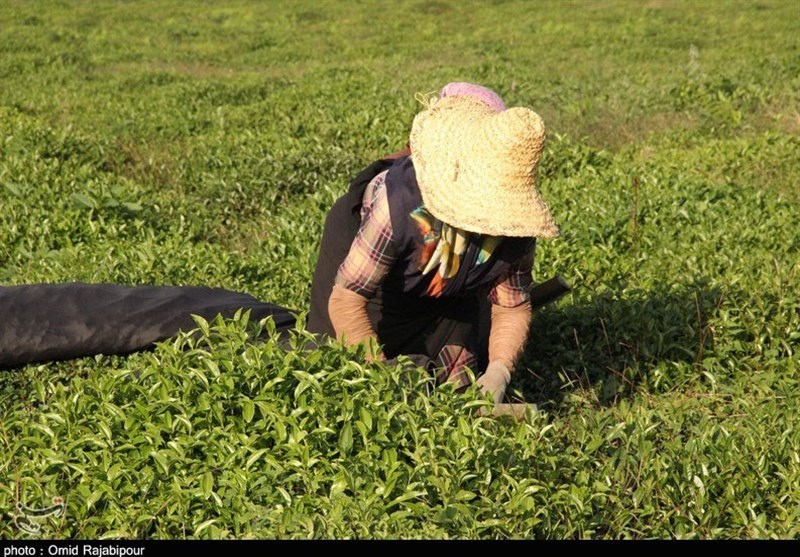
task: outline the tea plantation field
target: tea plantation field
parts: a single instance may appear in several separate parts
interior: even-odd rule
[[[509,104],[533,107],[549,128],[539,185],[565,234],[540,244],[534,271],[537,282],[561,272],[575,288],[565,299],[536,313],[523,362],[511,382],[510,397],[537,403],[540,411],[524,424],[474,416],[484,402],[473,389],[461,396],[445,386],[425,397],[425,377],[410,365],[366,364],[359,351],[331,344],[309,353],[282,349],[269,322],[198,322],[200,333],[160,344],[154,351],[123,357],[102,356],[0,372],[0,538],[32,538],[15,524],[16,503],[42,508],[62,496],[66,512],[37,522],[44,538],[798,538],[800,525],[800,3],[794,0],[712,1],[633,0],[555,1],[159,1],[3,0],[0,4],[0,285],[76,281],[130,284],[199,284],[230,288],[304,312],[325,212],[363,166],[403,146],[419,104],[413,98],[452,81],[474,81],[496,89]]]

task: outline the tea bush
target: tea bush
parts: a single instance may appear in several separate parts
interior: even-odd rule
[[[332,344],[308,350],[302,325],[291,333],[291,345],[279,340],[270,321],[252,323],[246,315],[205,323],[145,353],[122,357],[100,356],[0,372],[0,537],[26,537],[13,521],[16,503],[45,507],[55,495],[65,498],[65,516],[41,522],[41,537],[74,538],[794,538],[800,535],[800,447],[798,351],[800,320],[798,223],[800,47],[797,2],[576,1],[536,4],[521,2],[224,2],[10,2],[0,6],[0,284],[81,281],[132,284],[203,284],[240,290],[303,313],[325,213],[353,176],[376,157],[403,147],[417,105],[413,93],[434,91],[450,80],[472,80],[497,89],[510,105],[530,105],[546,119],[549,137],[540,172],[540,186],[565,234],[538,246],[535,276],[540,281],[560,271],[574,286],[572,294],[535,314],[530,339],[508,395],[540,406],[524,424],[476,416],[481,397],[430,387],[424,374],[410,364],[365,364],[361,350]]]

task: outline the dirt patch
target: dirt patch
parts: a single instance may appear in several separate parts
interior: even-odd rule
[[[772,124],[777,127],[779,131],[790,134],[800,134],[800,112],[796,106],[791,108],[785,105],[770,105],[765,111],[765,115]]]
[[[178,175],[180,171],[179,166],[172,151],[176,150],[174,146],[169,150],[161,146],[132,142],[119,139],[116,142],[117,151],[109,162],[115,172],[139,184],[175,189],[179,187]]]
[[[171,73],[198,78],[229,78],[234,76],[238,73],[235,69],[202,64],[152,62],[145,63],[127,63],[113,64],[99,70],[97,72],[109,75],[134,75],[138,73]]]
[[[581,121],[565,122],[565,132],[574,137],[583,137],[591,146],[610,151],[616,151],[628,145],[643,142],[653,133],[659,134],[675,130],[690,130],[697,129],[698,124],[695,118],[679,112],[661,112],[652,114],[638,115],[626,114],[620,111],[610,110],[603,110],[598,116],[590,121]]]
[[[673,8],[677,6],[676,0],[649,0],[646,4],[646,8],[652,10],[658,10],[667,8]]]
[[[200,78],[232,77],[236,73],[233,69],[203,64],[199,64],[183,63],[173,64],[157,62],[152,62],[142,66],[143,70],[155,72],[172,72],[193,77]]]

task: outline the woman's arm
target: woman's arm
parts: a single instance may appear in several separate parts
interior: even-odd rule
[[[388,201],[384,184],[385,173],[376,176],[368,190],[372,192],[371,202],[363,214],[360,228],[345,259],[339,268],[328,306],[331,322],[338,338],[350,345],[378,338],[369,320],[366,308],[369,299],[380,285],[396,260]]]
[[[378,337],[369,319],[366,308],[369,299],[335,283],[329,302],[329,315],[338,339],[344,340],[348,346],[375,339],[377,341]],[[383,354],[370,355],[368,357],[383,360]]]
[[[532,284],[533,250],[515,265],[496,284],[489,296],[491,303],[491,323],[489,337],[489,364],[484,374],[477,381],[483,392],[491,392],[496,403],[502,401],[511,378],[511,374],[523,350],[529,331],[532,314],[529,293]]]
[[[516,307],[505,307],[493,304],[491,310],[491,324],[489,342],[489,362],[499,362],[506,366],[509,370],[513,370],[522,352],[528,335],[532,315],[531,302],[527,301]]]

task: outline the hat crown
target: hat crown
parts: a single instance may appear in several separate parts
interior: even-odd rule
[[[535,112],[527,108],[515,107],[501,113],[496,113],[496,122],[493,123],[502,133],[497,134],[502,138],[507,138],[508,141],[515,144],[520,143],[529,143],[534,149],[530,151],[540,151],[543,146],[545,138],[545,127],[542,118]]]
[[[534,176],[537,169],[546,138],[544,123],[541,117],[529,108],[515,107],[504,112],[496,114],[489,118],[483,132],[486,137],[482,143],[487,147],[483,152],[484,156],[495,158],[497,165],[503,167],[503,172],[518,176],[525,175]],[[505,181],[497,185],[500,187],[514,185],[525,185],[531,188],[536,188],[535,179],[527,182]]]

